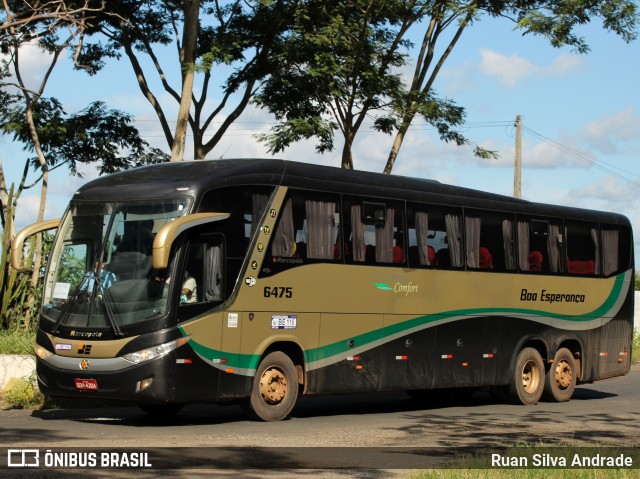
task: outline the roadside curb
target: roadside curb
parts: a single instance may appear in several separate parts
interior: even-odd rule
[[[35,357],[30,355],[0,355],[0,391],[4,388],[11,378],[28,378],[35,372]]]

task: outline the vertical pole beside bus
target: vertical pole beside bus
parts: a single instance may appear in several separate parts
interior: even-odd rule
[[[521,175],[522,153],[522,127],[521,123],[522,117],[521,115],[517,115],[515,124],[516,130],[515,158],[514,181],[514,198],[521,198]]]

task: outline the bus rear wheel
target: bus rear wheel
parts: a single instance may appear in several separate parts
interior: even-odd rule
[[[544,390],[545,378],[545,373],[544,364],[539,352],[535,348],[527,347],[522,350],[518,355],[515,362],[514,373],[511,384],[509,387],[508,395],[511,402],[516,404],[531,405],[536,404],[539,400]]]
[[[561,348],[556,353],[553,362],[545,379],[544,398],[551,401],[560,402],[565,402],[570,400],[575,390],[577,378],[576,376],[577,372],[575,359],[570,351],[565,348]]]
[[[285,354],[278,350],[267,355],[261,362],[254,377],[251,395],[243,404],[245,411],[251,418],[266,421],[278,421],[287,417],[295,405],[298,393],[298,376],[296,368],[291,359]]]

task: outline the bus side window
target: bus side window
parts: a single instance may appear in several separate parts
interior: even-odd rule
[[[182,283],[180,303],[198,303],[220,301],[224,299],[223,249],[222,235],[206,235],[205,242],[197,242],[190,244],[183,274],[181,278]]]
[[[309,262],[326,261],[339,261],[341,257],[339,199],[337,195],[292,190],[286,199],[278,218],[266,257],[273,258],[273,263],[269,270],[275,272]]]
[[[631,236],[631,229],[614,225],[601,225],[601,248],[602,254],[603,274],[607,277],[624,271],[630,267],[632,246]]]
[[[597,224],[578,222],[565,222],[566,240],[566,253],[567,271],[569,274],[582,275],[600,275],[600,258],[599,235]]]
[[[467,210],[465,216],[465,239],[467,267],[471,269],[502,271],[514,271],[516,266],[514,249],[513,218],[509,215],[502,213],[471,210]]]
[[[527,272],[560,273],[564,271],[564,263],[562,256],[563,239],[561,225],[556,221],[519,218],[517,222],[518,262],[520,271]]]
[[[356,263],[377,264],[404,264],[405,260],[403,208],[401,203],[391,201],[383,203],[379,202],[364,201],[355,198],[346,200],[346,211],[348,215],[346,232],[347,238],[345,249],[350,253],[348,259]]]

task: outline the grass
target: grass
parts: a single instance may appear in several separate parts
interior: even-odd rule
[[[0,330],[0,354],[31,355],[35,354],[34,350],[36,331],[15,331]]]
[[[459,457],[446,468],[417,471],[407,475],[405,479],[510,479],[514,477],[521,479],[571,479],[576,478],[599,479],[629,479],[638,477],[637,465],[640,460],[640,452],[636,449],[622,449],[596,446],[582,447],[569,445],[561,446],[529,445],[525,444],[506,448],[499,451],[487,450],[475,455]],[[575,454],[582,458],[595,456],[597,454],[610,457],[624,456],[631,459],[635,468],[599,468],[595,467],[571,468],[571,463]],[[525,468],[500,468],[491,466],[491,452],[500,452],[501,456],[518,457],[527,457],[529,465]],[[546,468],[534,463],[533,454],[548,454],[554,457],[566,457],[566,467],[552,467]]]
[[[407,479],[510,479],[514,477],[522,479],[638,479],[638,469],[559,469],[449,469],[421,471],[408,476]]]

